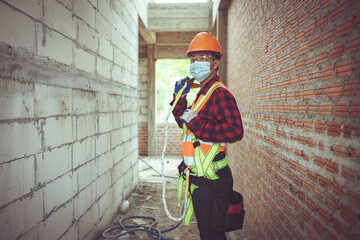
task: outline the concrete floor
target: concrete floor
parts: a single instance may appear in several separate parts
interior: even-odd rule
[[[130,202],[129,210],[125,213],[121,212],[115,217],[113,223],[117,224],[120,219],[127,216],[139,215],[156,217],[159,221],[155,228],[162,230],[168,228],[177,223],[168,219],[163,206],[162,197],[162,186],[161,178],[159,174],[161,171],[161,157],[140,157],[139,164],[139,183],[128,199]],[[177,205],[177,182],[178,172],[177,167],[181,160],[181,156],[166,156],[164,163],[164,175],[176,178],[166,178],[166,200],[170,213],[175,217],[179,217],[179,208]],[[189,240],[200,239],[195,216],[193,216],[190,226],[185,226],[181,223],[177,228],[162,235],[167,238],[181,240],[179,239]],[[228,240],[250,240],[247,227],[245,223],[243,229],[231,232],[226,234]],[[131,234],[117,239],[127,240],[136,239],[152,239],[143,232],[138,232],[135,234]],[[137,220],[135,221],[145,224],[142,220]]]

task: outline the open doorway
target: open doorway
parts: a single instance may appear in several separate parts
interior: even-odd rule
[[[189,60],[185,59],[160,59],[156,61],[156,78],[155,76],[156,84],[156,119],[157,135],[156,154],[160,156],[163,149],[165,137],[165,127],[166,117],[171,107],[169,104],[172,101],[173,97],[175,82],[188,76],[189,64]],[[181,147],[182,143],[179,138],[183,131],[178,127],[172,114],[171,114],[168,120],[168,138],[167,142],[166,155],[181,155]],[[188,105],[192,103],[200,89],[192,89],[187,97]]]
[[[188,72],[189,68],[189,61],[186,59],[161,59],[156,61],[156,123],[164,123],[170,107],[169,103],[173,98],[175,82],[186,77],[186,76],[190,76]],[[188,102],[189,106],[193,101],[198,93],[199,89],[192,89],[187,97]],[[168,122],[175,123],[175,118],[171,115]]]

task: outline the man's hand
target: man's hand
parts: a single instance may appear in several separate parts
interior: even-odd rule
[[[183,113],[183,114],[180,118],[180,120],[186,123],[187,124],[194,118],[197,116],[196,112],[194,112],[194,111],[190,109],[186,109]]]
[[[187,77],[185,78],[178,81],[177,80],[175,84],[175,88],[174,92],[176,96],[177,94],[184,85],[185,83],[186,85],[186,86],[181,96],[182,97],[186,96],[187,92],[188,94],[190,90],[190,85],[188,81],[191,78]]]

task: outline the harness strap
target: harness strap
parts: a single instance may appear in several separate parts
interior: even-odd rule
[[[189,226],[190,224],[191,219],[194,211],[192,200],[192,195],[195,189],[196,188],[194,184],[191,184],[190,189],[190,194],[188,198],[187,206],[187,210],[184,218],[184,225]]]

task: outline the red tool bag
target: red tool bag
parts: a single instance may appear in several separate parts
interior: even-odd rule
[[[213,181],[213,187],[215,196],[214,200],[212,204],[212,208],[209,221],[209,227],[214,230],[228,232],[233,231],[238,229],[242,229],[245,215],[243,200],[242,194],[232,190],[233,182],[232,176],[231,178],[221,179]]]

